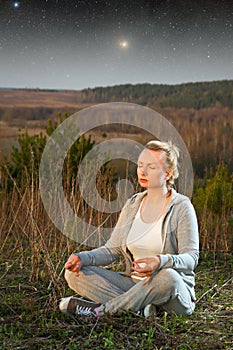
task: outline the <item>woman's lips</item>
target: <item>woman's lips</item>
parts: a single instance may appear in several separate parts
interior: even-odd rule
[[[149,180],[143,179],[141,179],[140,177],[139,182],[144,183],[145,183]]]

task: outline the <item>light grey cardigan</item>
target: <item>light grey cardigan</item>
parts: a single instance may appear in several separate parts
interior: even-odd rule
[[[162,227],[162,240],[163,244],[160,256],[161,260],[161,264],[159,270],[165,268],[173,268],[181,275],[193,299],[195,300],[194,286],[195,284],[194,276],[195,278],[194,270],[197,265],[199,256],[199,240],[197,220],[195,211],[188,197],[177,193],[175,190],[172,190],[171,201],[163,220]],[[122,210],[117,223],[112,233],[110,238],[105,245],[90,251],[85,251],[77,254],[84,265],[90,265],[103,266],[111,264],[121,256],[124,258],[126,267],[125,274],[130,275],[132,263],[132,256],[126,246],[126,239],[141,202],[147,192],[145,191],[134,195],[127,201]]]

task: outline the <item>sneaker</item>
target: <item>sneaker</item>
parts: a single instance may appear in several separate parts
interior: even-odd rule
[[[100,304],[99,304],[82,299],[74,297],[70,297],[62,298],[59,307],[62,313],[70,313],[81,316],[91,316],[98,317],[98,312],[94,310],[100,306]]]
[[[156,314],[156,306],[153,304],[149,304],[143,309],[138,311],[137,314],[137,315],[146,317],[146,318],[151,316],[155,316]]]

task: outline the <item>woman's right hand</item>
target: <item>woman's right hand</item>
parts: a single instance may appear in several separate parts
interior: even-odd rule
[[[82,262],[78,256],[73,254],[69,257],[69,258],[65,265],[65,269],[70,270],[68,271],[74,272],[75,275],[78,276],[82,266]]]

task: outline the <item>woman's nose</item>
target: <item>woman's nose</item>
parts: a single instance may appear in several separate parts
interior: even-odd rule
[[[147,171],[146,167],[143,167],[140,169],[142,174],[146,176],[147,175]]]

